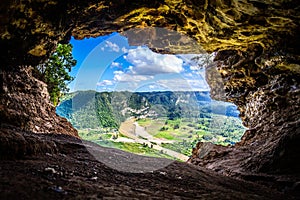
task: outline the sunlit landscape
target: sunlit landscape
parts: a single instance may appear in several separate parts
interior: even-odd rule
[[[215,54],[188,54],[172,55],[155,53],[145,46],[130,46],[124,36],[115,33],[108,36],[80,41],[72,40],[74,57],[79,61],[69,75],[76,75],[74,81],[68,84],[72,92],[63,96],[59,105],[56,110],[59,115],[67,118],[78,131],[82,138],[96,143],[102,146],[116,148],[141,155],[172,158],[185,161],[191,156],[193,147],[199,142],[210,142],[225,146],[234,144],[239,141],[245,130],[239,117],[239,113],[235,105],[219,101],[215,101],[210,98],[210,89],[205,79],[205,69],[213,60]],[[86,54],[84,49],[89,49],[92,53]],[[96,81],[97,73],[102,75]],[[92,83],[93,76],[96,82]]]

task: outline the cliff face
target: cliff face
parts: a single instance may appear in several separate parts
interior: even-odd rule
[[[12,125],[22,129],[37,132],[50,132],[76,134],[67,122],[54,114],[54,109],[49,106],[43,84],[32,78],[26,67],[18,67],[26,65],[34,65],[44,60],[53,50],[58,42],[69,41],[71,34],[76,38],[94,37],[110,33],[114,31],[123,31],[135,27],[139,28],[152,26],[165,27],[186,34],[198,42],[208,52],[219,51],[209,77],[214,77],[215,73],[219,73],[222,77],[216,81],[209,81],[213,91],[213,96],[231,101],[238,105],[245,125],[249,128],[239,144],[226,149],[216,147],[204,157],[200,158],[201,145],[196,149],[190,162],[201,165],[226,173],[243,171],[262,172],[298,172],[300,167],[297,163],[299,159],[299,102],[299,52],[300,41],[299,36],[300,8],[297,1],[288,0],[264,1],[229,0],[207,1],[180,0],[152,1],[147,0],[121,1],[44,1],[40,0],[26,1],[13,1],[5,0],[0,7],[1,24],[0,33],[2,80],[3,84],[1,96],[1,118],[6,125]],[[154,50],[161,51],[150,41],[145,42]],[[142,37],[139,42],[136,38],[128,38],[134,44],[144,41]],[[183,50],[193,52],[193,49],[181,45]],[[170,44],[171,52],[176,53],[171,47],[175,45]]]

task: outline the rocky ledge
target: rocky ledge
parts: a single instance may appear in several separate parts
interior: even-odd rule
[[[0,198],[3,199],[45,199],[155,199],[270,199],[274,200],[278,199],[295,199],[296,194],[293,186],[285,188],[285,190],[279,191],[275,188],[271,188],[260,184],[242,180],[238,180],[230,177],[223,176],[205,168],[175,161],[166,167],[149,172],[143,173],[131,173],[114,170],[92,156],[84,144],[80,139],[65,135],[49,134],[37,134],[15,130],[9,128],[5,129],[1,129],[0,134],[9,135],[13,137],[14,143],[11,142],[5,149],[0,149],[2,155],[6,155],[6,159],[2,158],[0,166],[0,187],[1,189]],[[109,155],[109,149],[91,144],[94,152],[100,152],[108,154],[108,157],[114,157],[114,155]],[[151,163],[158,163],[163,161],[160,158],[149,158]],[[135,155],[131,155],[132,161],[141,159],[141,156]],[[118,153],[125,156],[127,153],[120,151]],[[15,155],[18,151],[18,157],[14,158],[10,155]]]

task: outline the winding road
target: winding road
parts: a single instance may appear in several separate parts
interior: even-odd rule
[[[133,118],[129,118],[129,119],[122,123],[119,129],[119,132],[123,135],[127,137],[132,139],[135,143],[145,144],[152,148],[160,151],[173,157],[183,161],[187,161],[189,157],[185,155],[169,149],[159,146],[163,143],[170,143],[174,141],[170,141],[157,138],[154,137],[146,131],[144,127],[140,126]]]

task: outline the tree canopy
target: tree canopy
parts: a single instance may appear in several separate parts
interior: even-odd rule
[[[47,88],[49,93],[51,102],[56,106],[59,102],[59,97],[64,93],[69,91],[69,88],[66,86],[75,78],[69,75],[70,70],[71,71],[72,67],[76,65],[77,61],[73,58],[72,51],[72,44],[58,44],[58,45],[55,51],[45,63],[36,66],[36,70],[38,78],[43,81],[47,84]]]

